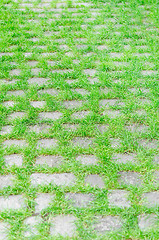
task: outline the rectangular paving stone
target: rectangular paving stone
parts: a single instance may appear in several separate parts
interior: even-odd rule
[[[97,165],[98,161],[99,161],[97,157],[93,155],[80,155],[76,157],[76,160],[79,161],[84,165]]]
[[[103,113],[103,115],[108,117],[112,119],[115,118],[121,117],[122,116],[121,111],[117,110],[105,110]]]
[[[89,175],[85,178],[85,182],[86,184],[92,186],[90,187],[104,188],[105,186],[104,182],[102,178],[103,177],[98,176],[100,175],[94,174],[90,174],[92,175]]]
[[[82,119],[88,116],[91,112],[89,111],[80,111],[76,112],[71,115],[73,117],[71,118],[78,119]]]
[[[56,236],[60,235],[64,237],[74,237],[76,234],[76,227],[75,223],[77,219],[72,215],[60,215],[53,217],[50,219],[51,225],[50,229],[50,233],[52,236]]]
[[[94,201],[94,196],[91,194],[75,193],[66,193],[65,198],[70,201],[70,205],[71,204],[75,207],[84,208],[89,207],[89,204]]]
[[[45,155],[47,156],[41,155],[43,156],[38,156],[36,159],[35,165],[36,164],[37,165],[48,165],[50,167],[57,167],[62,164],[63,158],[62,156],[50,155]]]
[[[55,89],[51,88],[52,89],[43,89],[38,91],[39,94],[47,94],[53,96],[57,96],[59,93],[59,91]]]
[[[81,137],[76,137],[72,140],[72,144],[76,147],[86,148],[94,146],[93,145],[93,141],[94,139],[93,138]]]
[[[142,214],[138,216],[138,225],[140,230],[145,232],[146,231],[155,230],[155,229],[157,230],[159,226],[158,221],[158,216],[155,214]]]
[[[42,218],[39,216],[33,216],[26,218],[24,221],[25,229],[27,230],[25,230],[23,235],[26,237],[33,237],[39,234],[38,227],[42,222]]]
[[[39,113],[39,118],[43,120],[56,120],[61,118],[63,114],[60,112],[43,112]]]
[[[145,140],[143,139],[139,141],[139,146],[141,146],[145,148],[152,149],[157,149],[159,144],[159,141],[155,140],[157,139],[154,139],[150,141],[151,140]]]
[[[0,135],[10,134],[13,130],[13,126],[9,125],[5,125],[7,126],[3,126],[0,132]]]
[[[3,187],[13,186],[13,181],[14,183],[15,177],[14,176],[10,174],[11,175],[0,175],[0,189],[5,188]]]
[[[22,166],[23,161],[23,157],[21,155],[17,154],[13,154],[9,155],[5,155],[4,157],[6,166],[10,166],[15,165],[19,167]]]
[[[145,125],[140,125],[135,124],[127,126],[126,125],[126,129],[134,133],[135,132],[144,133],[148,131],[149,127]]]
[[[35,78],[31,78],[28,80],[28,84],[31,85],[36,85],[41,86],[45,84],[47,84],[49,79],[47,78],[41,78],[33,77]]]
[[[10,225],[8,223],[4,222],[0,222],[0,239],[3,240],[8,240],[8,236],[10,228]]]
[[[62,125],[65,130],[70,131],[75,131],[79,128],[79,124],[64,124]]]
[[[135,159],[136,155],[134,154],[114,154],[113,157],[114,162],[119,163],[125,164],[130,163],[135,163]]]
[[[3,146],[5,147],[9,147],[13,146],[18,147],[24,147],[28,146],[28,145],[25,140],[9,139],[11,140],[6,140],[3,142]]]
[[[25,208],[26,204],[25,206],[25,202],[24,199],[22,195],[11,195],[7,197],[0,196],[0,211],[13,210],[19,210],[17,209]]]
[[[16,119],[22,119],[26,117],[27,116],[25,112],[15,112],[11,113],[8,117],[8,120],[11,121],[15,120]]]
[[[128,191],[122,190],[109,190],[108,194],[108,198],[109,206],[112,207],[119,207],[121,208],[130,207],[131,204],[129,200],[128,199],[128,195],[129,195]]]
[[[43,210],[47,208],[48,206],[49,208],[50,203],[53,202],[54,196],[53,194],[45,193],[39,193],[35,199],[35,212],[36,214],[41,212]]]
[[[119,180],[118,180],[120,184],[123,184],[136,186],[141,187],[142,185],[141,175],[139,173],[135,172],[119,172]]]
[[[30,180],[31,178],[31,184],[34,186],[38,186],[39,184],[46,185],[51,184],[49,183],[60,186],[64,185],[65,186],[69,186],[74,184],[75,178],[74,174],[70,173],[66,173],[52,174],[35,173],[33,175],[32,173]]]
[[[93,76],[97,73],[96,69],[85,69],[84,72],[86,75]]]
[[[5,95],[10,96],[17,96],[15,97],[20,96],[24,96],[25,94],[23,90],[15,90],[13,91],[7,91],[7,94]]]
[[[120,148],[121,147],[121,143],[120,139],[116,139],[112,138],[110,139],[111,147],[114,148]]]
[[[99,107],[113,106],[117,103],[117,99],[103,99],[99,101]]]
[[[1,104],[3,104],[3,106],[7,107],[5,108],[14,107],[15,103],[14,101],[5,101]]]
[[[13,76],[19,76],[21,74],[21,70],[19,69],[14,69],[10,71],[10,75]]]
[[[51,126],[44,124],[40,124],[42,125],[34,125],[29,127],[29,131],[34,132],[37,134],[44,133],[48,133],[51,128]]]
[[[109,231],[116,231],[121,229],[122,227],[122,221],[119,216],[114,216],[108,215],[110,216],[98,216],[97,219],[97,223],[93,224],[93,228],[97,231],[98,234],[104,234]]]
[[[57,147],[58,143],[59,142],[55,139],[40,139],[39,141],[38,139],[37,145],[37,149],[46,148],[50,148]]]
[[[73,101],[64,101],[63,104],[66,108],[71,109],[77,108],[82,106],[83,102],[81,101],[71,100]]]
[[[154,207],[158,207],[159,205],[159,191],[156,191],[152,192],[145,193],[142,195],[142,199],[141,200],[143,205],[149,208]]]
[[[45,107],[46,104],[45,101],[32,101],[30,102],[31,106],[33,106],[35,108],[41,108]]]

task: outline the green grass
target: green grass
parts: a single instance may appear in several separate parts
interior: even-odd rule
[[[78,218],[77,228],[79,233],[74,239],[122,239],[126,240],[130,239],[134,240],[138,239],[155,240],[159,239],[159,231],[155,229],[143,233],[138,227],[137,216],[143,213],[153,213],[158,214],[158,209],[144,207],[141,203],[141,197],[144,192],[152,192],[158,189],[153,183],[154,179],[153,174],[158,169],[158,165],[153,162],[153,158],[158,154],[158,149],[149,149],[139,146],[138,142],[142,139],[158,140],[158,77],[156,73],[150,76],[142,75],[142,71],[158,71],[158,17],[156,1],[116,1],[91,1],[94,5],[90,7],[77,8],[80,15],[72,17],[71,12],[64,8],[61,16],[51,23],[47,21],[54,16],[44,7],[44,17],[33,11],[28,7],[25,12],[19,11],[21,1],[16,2],[2,0],[0,4],[0,36],[0,53],[12,52],[13,56],[0,56],[0,102],[15,101],[15,106],[7,108],[1,103],[0,108],[0,130],[4,125],[13,125],[13,132],[0,136],[1,142],[8,139],[24,139],[30,144],[25,148],[12,147],[5,149],[1,146],[0,155],[0,175],[14,174],[17,178],[15,186],[0,189],[0,196],[24,194],[26,200],[27,208],[22,211],[12,211],[0,212],[0,220],[8,222],[11,226],[9,239],[23,239],[23,220],[34,213],[36,193],[55,193],[55,200],[49,208],[42,212],[42,218],[47,221],[40,226],[40,235],[30,239],[65,239],[61,237],[53,238],[49,237],[49,225],[48,220],[49,216],[59,214],[72,214]],[[54,173],[71,172],[77,177],[76,185],[72,187],[59,187],[51,185],[34,188],[30,186],[30,175],[35,172],[46,173]],[[119,215],[124,221],[123,231],[108,233],[100,237],[92,231],[92,223],[97,215]],[[91,208],[76,209],[75,207],[69,207],[64,197],[65,192],[71,192],[94,193],[95,201]],[[107,194],[109,189],[124,189],[130,191],[131,208],[121,209],[117,207],[109,208]],[[142,187],[138,187],[124,185],[120,186],[117,180],[119,171],[133,171],[141,174],[143,181]],[[65,162],[59,167],[35,166],[35,160],[37,156],[50,154],[63,156]],[[99,108],[100,99],[116,99],[124,103],[124,105],[109,106],[109,110],[119,110],[123,115],[113,119],[103,115],[104,108]],[[37,77],[48,78],[50,82],[41,86],[29,86],[27,80],[34,76],[31,72],[31,68],[28,64],[29,61],[38,61],[36,68],[42,69]],[[137,164],[117,164],[112,159],[113,153],[137,153]],[[95,138],[95,147],[84,149],[72,146],[68,143],[76,136]],[[103,177],[105,184],[104,190],[84,185],[84,178],[89,174],[98,174]],[[21,167],[14,166],[6,167],[3,156],[15,153],[23,155],[25,161]],[[76,156],[82,154],[92,154],[99,158],[99,166],[84,166],[76,161]],[[55,138],[59,140],[59,148],[36,150],[37,141],[42,138]],[[38,120],[38,114],[42,111],[58,111],[63,113],[63,117],[56,121]],[[46,123],[52,128],[49,132],[36,134],[28,131],[30,125]],[[81,100],[86,101],[82,107],[70,110],[65,108],[61,103],[67,100]],[[132,133],[125,129],[125,125],[142,124],[149,127],[149,131]],[[83,69],[96,69],[99,82],[92,84],[88,81],[88,77],[83,73]],[[84,119],[74,121],[70,116],[75,112],[84,110],[91,111],[90,115]],[[27,113],[27,117],[9,122],[8,115],[18,111]],[[38,90],[52,88],[59,91],[58,96],[49,96],[48,94],[38,95]],[[33,108],[29,103],[34,100],[47,102],[43,110]],[[63,128],[64,123],[79,124],[78,131],[70,132]],[[121,147],[113,149],[110,144],[110,138],[121,139]],[[25,96],[8,96],[6,91],[21,90],[25,91]],[[102,135],[96,127],[97,124],[109,124],[108,130]],[[60,44],[67,44],[73,56],[64,55],[66,51],[59,48]],[[72,92],[76,88],[86,89],[90,94],[85,96]],[[59,69],[72,69],[72,72],[61,74],[50,72]],[[14,68],[21,70],[21,75],[12,77],[9,73]],[[97,16],[91,16],[90,8],[96,9],[101,14]],[[121,57],[110,58],[109,53],[124,53]],[[46,36],[44,33],[50,31],[59,31],[58,35]],[[106,29],[93,30],[95,25],[107,25]],[[86,44],[87,48],[78,50],[75,44]],[[141,117],[134,113],[138,110],[144,110],[145,114]],[[105,45],[109,48],[101,51],[96,48],[100,45]],[[43,52],[57,53],[49,57],[42,56]],[[6,84],[4,80],[9,81],[17,78],[17,83]],[[48,60],[55,61],[55,65],[50,67],[47,63]],[[32,52],[32,57],[25,57],[24,52]],[[76,38],[84,38],[85,42],[77,43]],[[130,88],[139,88],[136,93],[131,93]],[[32,42],[28,38],[38,38],[39,42]],[[29,19],[40,20],[36,23],[28,22]],[[141,102],[142,99],[150,100],[150,104]],[[108,88],[108,93],[102,93],[102,88]],[[96,19],[88,22],[84,20],[92,17]],[[125,65],[114,64],[114,62],[125,62]],[[73,1],[68,1],[69,8],[73,5]],[[39,46],[46,46],[46,50],[37,48]],[[66,80],[76,80],[69,85]],[[56,1],[52,1],[51,5],[54,9]],[[80,60],[79,64],[75,64],[72,60]],[[39,1],[31,3],[36,7]],[[86,29],[80,26],[88,24]],[[55,40],[64,39],[64,43]],[[15,61],[15,67],[9,63]],[[141,90],[148,89],[148,93]],[[141,52],[140,56],[134,55]],[[91,56],[85,56],[91,52]],[[143,53],[149,53],[146,57]]]

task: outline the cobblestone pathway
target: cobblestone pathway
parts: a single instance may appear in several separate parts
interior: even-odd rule
[[[37,1],[3,0],[0,4],[0,34],[0,132],[1,136],[0,163],[0,240],[48,239],[114,239],[135,240],[144,239],[159,240],[158,214],[159,200],[159,183],[158,118],[158,83],[157,60],[158,56],[157,47],[158,35],[156,5],[141,5],[139,1],[105,1],[106,3],[98,1],[57,1],[53,0]]]

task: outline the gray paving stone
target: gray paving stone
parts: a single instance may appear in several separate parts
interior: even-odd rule
[[[119,207],[121,208],[130,207],[131,204],[129,200],[128,199],[128,195],[129,195],[128,191],[122,190],[110,190],[108,193],[108,198],[109,206],[112,207]]]
[[[103,115],[106,115],[110,118],[116,118],[121,116],[121,112],[118,110],[105,110],[103,113]]]
[[[97,128],[102,134],[106,132],[108,130],[109,126],[110,125],[103,124],[99,124],[98,123]]]
[[[50,234],[54,236],[59,235],[66,237],[66,236],[68,237],[72,237],[76,235],[76,227],[75,223],[77,219],[72,215],[59,215],[54,217],[53,216],[50,220],[51,224],[50,230]]]
[[[8,120],[23,119],[25,116],[26,118],[26,113],[24,112],[15,112],[11,113],[8,117]]]
[[[65,44],[61,44],[63,45],[59,45],[59,49],[67,51],[68,49],[69,51],[69,47]]]
[[[28,61],[28,65],[31,67],[35,67],[38,63],[38,61]]]
[[[45,101],[32,101],[30,102],[31,106],[33,106],[35,108],[42,108],[46,105]]]
[[[49,207],[50,203],[53,202],[54,196],[53,194],[45,193],[40,193],[40,195],[39,193],[35,199],[35,213],[40,213],[40,212],[48,207]]]
[[[17,147],[26,147],[28,145],[25,140],[9,139],[11,140],[6,140],[3,142],[3,146],[6,147],[16,146]]]
[[[32,70],[31,68],[31,73],[34,75],[40,75],[38,74],[42,71],[41,70],[40,68],[33,68]]]
[[[35,236],[39,234],[38,228],[37,228],[42,222],[42,218],[39,216],[32,216],[27,218],[26,218],[24,222],[24,224],[26,228],[26,230],[24,232],[24,236],[27,237],[31,237]]]
[[[139,173],[135,172],[119,172],[119,183],[122,184],[131,185],[141,187],[142,185],[141,175]]]
[[[119,58],[123,57],[123,53],[118,53],[116,52],[112,53],[114,52],[110,53],[110,57],[113,58]]]
[[[95,75],[97,71],[94,69],[85,69],[84,72],[86,75],[93,76]]]
[[[71,109],[77,108],[82,106],[83,102],[81,101],[71,100],[73,101],[64,101],[63,104],[66,108]]]
[[[58,143],[59,142],[55,139],[40,139],[39,141],[38,139],[37,148],[37,149],[46,148],[50,148],[57,147]]]
[[[88,116],[91,112],[89,111],[79,111],[77,112],[76,112],[72,114],[72,118],[77,119],[82,119]]]
[[[22,166],[23,161],[23,157],[21,155],[17,154],[12,154],[10,155],[5,155],[4,157],[6,165],[9,166],[15,165],[20,167],[21,166]]]
[[[102,51],[103,50],[108,50],[108,46],[106,45],[101,45],[97,47],[97,49]]]
[[[120,139],[115,139],[111,138],[110,141],[112,149],[113,148],[120,148],[121,147],[121,143]]]
[[[40,124],[42,125],[34,125],[29,127],[29,131],[37,133],[37,134],[42,133],[48,133],[51,128],[51,126],[44,124]]]
[[[103,99],[99,101],[99,107],[113,106],[117,103],[117,99]]]
[[[63,114],[60,112],[43,112],[39,113],[39,118],[43,120],[56,120],[61,118]]]
[[[76,47],[79,51],[80,49],[84,50],[88,48],[88,45],[84,44],[79,44],[77,45],[76,46]]]
[[[79,161],[84,165],[97,165],[98,162],[98,158],[96,156],[92,155],[78,155],[80,156],[76,157],[76,160]]]
[[[8,240],[8,235],[10,227],[10,225],[8,223],[4,222],[0,222],[0,239],[3,240]]]
[[[126,125],[126,129],[132,132],[135,132],[144,133],[148,131],[149,127],[145,125],[140,125],[135,124],[127,126]]]
[[[47,84],[49,79],[47,78],[41,78],[33,77],[35,78],[31,78],[28,80],[28,84],[31,85],[36,85],[41,86],[45,84]]]
[[[117,163],[127,164],[128,163],[135,163],[135,159],[136,155],[134,154],[114,154],[113,156],[113,160]]]
[[[56,167],[60,165],[61,165],[63,158],[62,156],[50,155],[45,155],[47,156],[41,155],[43,156],[38,156],[35,163],[37,165],[48,165],[50,167]]]
[[[138,216],[138,225],[141,231],[147,231],[156,229],[156,231],[159,226],[158,223],[158,218],[156,214],[142,214]]]
[[[159,164],[159,155],[156,155],[154,158],[153,162],[157,164]]]
[[[143,205],[144,205],[149,208],[154,207],[158,207],[159,205],[159,191],[156,191],[152,192],[144,193],[142,196],[142,201]]]
[[[141,146],[145,148],[152,149],[157,149],[158,147],[159,142],[158,141],[154,139],[150,141],[151,140],[145,140],[143,139],[139,141],[139,146]]]
[[[10,71],[10,75],[13,76],[14,75],[15,76],[19,76],[21,74],[21,70],[19,69],[14,69]]]
[[[0,175],[0,189],[5,188],[3,187],[13,186],[13,181],[14,183],[15,177],[14,176],[10,174],[11,175]]]
[[[93,138],[81,137],[76,137],[72,140],[72,144],[76,147],[77,146],[82,148],[86,148],[94,146],[93,145],[93,141],[94,139]]]
[[[68,186],[73,185],[75,181],[75,177],[74,174],[70,173],[60,173],[50,174],[38,173],[34,173],[33,175],[32,173],[30,180],[31,178],[31,184],[34,186],[38,186],[39,184],[46,185],[51,184],[49,183],[54,184],[60,186],[65,185],[63,186]]]
[[[88,77],[89,82],[92,84],[99,83],[99,79],[97,78]]]
[[[104,182],[102,178],[103,177],[98,176],[100,175],[94,174],[90,174],[92,175],[88,175],[85,179],[85,183],[90,185],[91,187],[104,188],[105,186]]]
[[[153,175],[154,180],[154,184],[156,187],[159,186],[159,170],[156,170]]]
[[[68,131],[76,131],[78,129],[79,125],[77,124],[63,124],[64,129]]]
[[[7,126],[3,126],[0,132],[0,135],[10,134],[13,130],[13,126],[9,125],[5,125]]]
[[[55,89],[43,89],[37,92],[40,94],[48,94],[52,96],[57,96],[59,93],[59,91]]]
[[[11,210],[19,210],[17,209],[25,208],[26,207],[24,199],[22,195],[11,195],[7,197],[0,196],[0,211]]]
[[[3,104],[3,106],[8,107],[14,107],[15,103],[14,101],[4,101]]]
[[[104,234],[109,231],[116,231],[121,229],[122,227],[122,223],[121,219],[117,216],[110,216],[112,215],[104,217],[101,216],[97,217],[97,223],[93,225],[93,228],[100,234]]]
[[[15,90],[13,91],[9,91],[7,92],[7,96],[24,96],[25,94],[23,90]]]
[[[65,199],[70,201],[70,204],[71,202],[73,206],[76,207],[82,208],[89,207],[89,205],[92,201],[93,203],[94,197],[92,194],[75,193],[74,193],[66,193],[65,197],[67,198]]]
[[[68,73],[70,73],[74,70],[70,69],[58,69],[50,71],[53,73],[63,74]]]
[[[157,75],[158,73],[158,71],[148,70],[144,70],[146,71],[141,71],[141,74],[144,76],[148,76]]]
[[[86,90],[82,88],[78,88],[71,90],[75,92],[76,92],[81,95],[84,96],[89,94],[89,91]]]

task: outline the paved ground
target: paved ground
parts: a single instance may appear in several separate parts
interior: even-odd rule
[[[65,1],[46,0],[41,2],[35,1],[17,1],[2,1],[1,5],[0,72],[0,116],[1,149],[0,154],[0,240],[15,239],[111,239],[159,239],[158,222],[159,193],[158,188],[159,184],[158,119],[158,100],[157,43],[158,37],[156,4],[148,5],[141,5],[139,1],[135,1],[123,3],[92,1]]]

